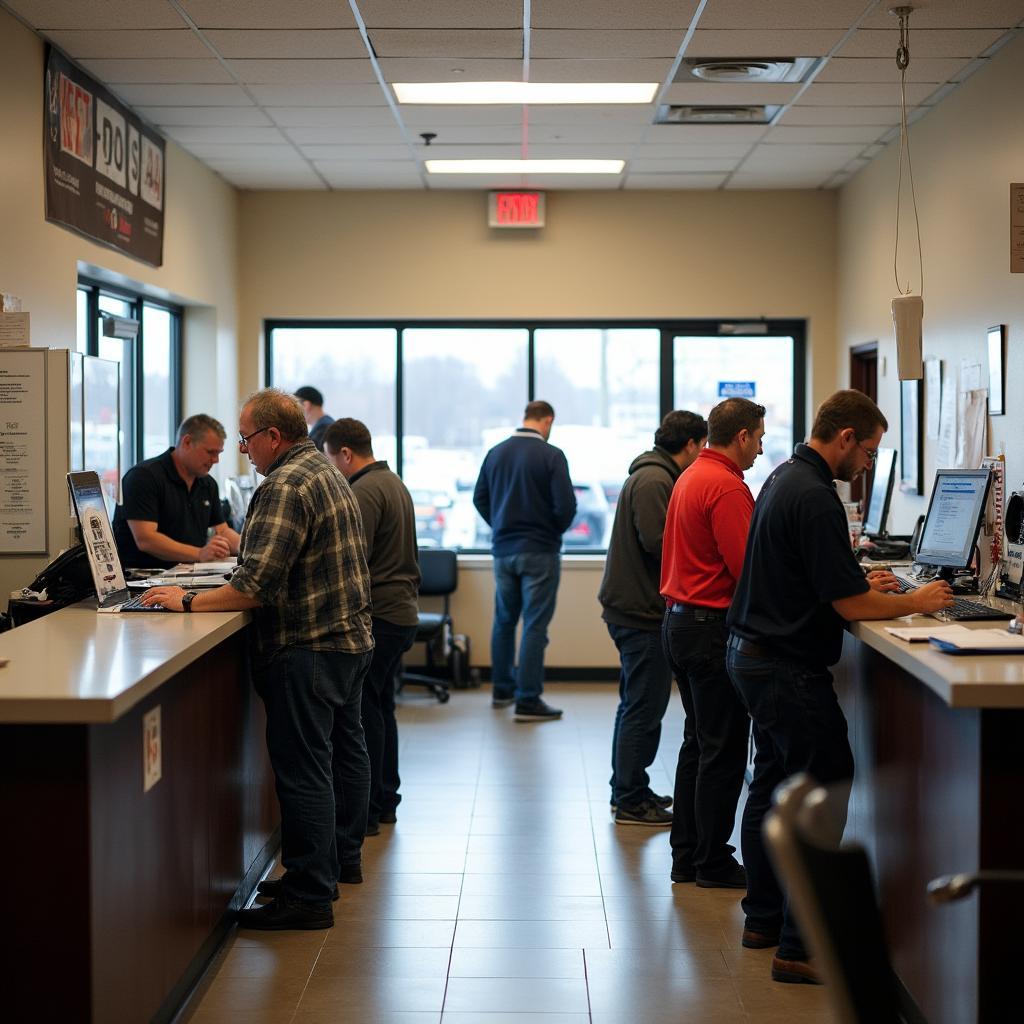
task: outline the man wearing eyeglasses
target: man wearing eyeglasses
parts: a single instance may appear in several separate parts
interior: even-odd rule
[[[755,504],[741,576],[726,620],[731,631],[727,659],[729,675],[752,720],[756,754],[741,830],[742,855],[747,875],[742,945],[748,948],[778,948],[771,965],[772,978],[778,982],[820,983],[765,851],[761,828],[775,789],[786,777],[805,771],[822,784],[850,785],[854,767],[845,718],[836,697],[830,668],[841,656],[844,622],[888,618],[938,610],[952,605],[952,592],[946,582],[939,580],[902,595],[891,572],[874,572],[865,577],[852,552],[845,513],[833,481],[852,481],[872,464],[888,422],[875,403],[860,391],[844,390],[831,395],[817,410],[809,443],[797,445],[794,455],[769,475]]]
[[[248,399],[239,417],[239,446],[264,479],[253,495],[240,542],[239,564],[227,585],[201,593],[164,586],[147,591],[144,602],[183,612],[253,609],[255,623],[254,684],[267,710],[267,740],[281,811],[283,879],[260,883],[260,893],[274,900],[261,908],[239,912],[240,926],[266,930],[330,928],[333,923],[332,903],[338,882],[361,882],[360,854],[367,823],[370,772],[360,715],[362,681],[371,660],[370,580],[363,548],[362,521],[356,498],[343,475],[315,449],[296,398],[276,389],[266,389]]]

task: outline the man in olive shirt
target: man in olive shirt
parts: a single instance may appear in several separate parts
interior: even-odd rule
[[[122,563],[131,568],[164,568],[183,562],[203,562],[224,559],[238,552],[239,535],[223,521],[217,482],[209,475],[224,449],[225,430],[218,420],[199,413],[184,420],[178,429],[176,445],[157,457],[140,462],[125,475],[122,485],[122,504],[117,506],[113,521],[114,537]]]
[[[241,538],[239,565],[226,586],[201,592],[161,586],[147,591],[143,601],[177,612],[253,609],[255,649],[252,662],[254,686],[266,705],[268,746],[281,812],[283,878],[260,883],[261,894],[274,897],[272,904],[238,913],[240,926],[267,930],[327,928],[333,926],[332,900],[337,898],[337,882],[360,882],[360,852],[365,832],[370,775],[360,716],[361,686],[372,652],[369,575],[364,554],[359,506],[345,478],[313,447],[297,399],[281,391],[267,388],[248,399],[239,416],[239,445],[264,479],[253,495]]]
[[[420,578],[413,499],[402,480],[390,470],[386,461],[374,459],[370,430],[360,420],[345,418],[332,422],[324,436],[324,453],[348,480],[361,509],[366,554],[371,582],[372,626],[375,651],[362,688],[362,717],[371,771],[371,785],[367,829],[368,836],[379,832],[379,822],[394,823],[399,802],[398,735],[395,714],[395,676],[402,654],[410,648],[416,636],[418,621],[418,591]]]

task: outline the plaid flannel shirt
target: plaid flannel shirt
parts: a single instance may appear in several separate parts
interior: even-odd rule
[[[370,579],[363,550],[361,514],[347,479],[306,439],[296,444],[271,466],[266,477],[254,493],[241,535],[239,565],[231,576],[231,587],[262,602],[255,611],[257,648],[262,656],[288,646],[361,654],[373,648],[370,607]]]

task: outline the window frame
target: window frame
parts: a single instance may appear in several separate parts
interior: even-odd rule
[[[276,329],[335,329],[390,328],[396,331],[395,357],[396,361],[395,388],[396,472],[401,476],[403,471],[404,427],[404,385],[403,374],[404,332],[410,329],[525,329],[527,333],[527,401],[535,400],[536,360],[535,335],[537,330],[598,329],[651,329],[660,331],[659,420],[673,409],[674,383],[674,338],[682,336],[707,336],[736,337],[738,332],[721,328],[756,323],[759,334],[786,336],[793,338],[793,445],[805,439],[806,432],[807,360],[807,320],[801,318],[759,319],[729,317],[672,319],[556,319],[540,318],[518,319],[350,319],[328,318],[268,318],[263,321],[264,377],[267,386],[273,386],[273,336]],[[571,557],[606,553],[605,547],[562,553]],[[464,548],[460,553],[469,555],[487,553],[484,549]]]

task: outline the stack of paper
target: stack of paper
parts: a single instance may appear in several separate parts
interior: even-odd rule
[[[887,632],[908,642],[928,642],[948,653],[1024,653],[1024,637],[999,628],[972,629],[959,625],[946,626],[902,627],[885,627]]]

